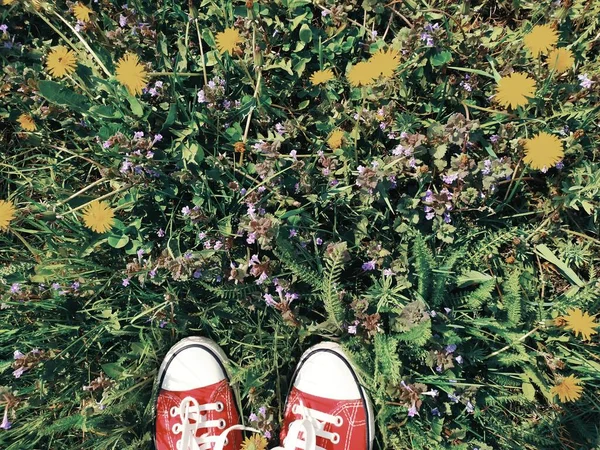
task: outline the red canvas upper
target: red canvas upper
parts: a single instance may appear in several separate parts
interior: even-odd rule
[[[223,429],[216,427],[207,428],[203,427],[199,428],[196,433],[197,438],[207,433],[211,436],[219,436],[227,428],[240,423],[232,390],[228,381],[225,379],[217,383],[204,387],[186,391],[169,391],[161,388],[157,401],[155,440],[156,450],[177,450],[177,441],[182,438],[181,433],[173,433],[173,426],[181,426],[182,419],[178,413],[174,418],[171,414],[171,408],[175,407],[179,408],[182,401],[187,397],[193,397],[200,405],[221,402],[224,406],[222,411],[211,410],[202,412],[202,421],[218,420],[223,419],[226,423]],[[239,450],[242,442],[241,431],[233,430],[226,435],[229,442],[223,450]],[[200,446],[201,449],[212,449],[214,444],[206,444],[209,446]],[[194,426],[195,421],[192,417],[189,422]]]
[[[290,393],[286,407],[280,438],[282,443],[288,433],[288,427],[296,420],[300,420],[304,418],[301,412],[302,408],[298,408],[294,414],[294,405],[302,405],[306,408],[341,417],[343,421],[340,427],[331,423],[324,423],[323,430],[330,433],[336,433],[340,436],[337,444],[328,439],[317,436],[316,445],[327,450],[367,450],[367,430],[366,409],[362,400],[336,400],[315,396],[300,391],[294,387]],[[302,449],[298,445],[296,449]]]

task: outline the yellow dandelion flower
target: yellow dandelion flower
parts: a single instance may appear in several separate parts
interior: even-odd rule
[[[568,310],[566,317],[565,315],[563,318],[566,323],[565,328],[573,331],[576,337],[580,334],[584,340],[589,340],[593,334],[597,334],[597,331],[593,329],[599,326],[595,321],[596,315],[591,316],[586,312],[582,312],[579,308]]]
[[[393,77],[398,66],[400,62],[400,55],[398,51],[390,48],[387,52],[380,49],[374,54],[370,57],[369,62],[375,67],[378,74],[388,78]]]
[[[140,64],[139,58],[136,54],[128,53],[117,62],[116,79],[126,87],[130,94],[135,95],[140,94],[147,83],[147,78],[148,74],[144,66]]]
[[[63,46],[59,46],[51,50],[47,57],[46,67],[51,76],[61,77],[71,74],[75,70],[77,62],[75,53]]]
[[[99,201],[95,200],[86,207],[83,214],[83,219],[86,227],[87,227],[98,233],[103,233],[109,231],[112,227],[114,223],[114,210],[110,208],[109,204],[103,201]]]
[[[327,140],[327,142],[331,149],[337,149],[341,147],[343,143],[345,133],[341,130],[336,130],[331,133],[331,134]]]
[[[561,402],[568,402],[578,400],[581,396],[583,388],[582,386],[578,386],[583,382],[577,378],[573,375],[569,375],[571,376],[565,378],[559,383],[551,388],[550,392],[554,395],[558,395]]]
[[[323,70],[320,70],[315,72],[311,75],[310,80],[314,86],[325,83],[333,79],[334,75],[331,69],[327,69]]]
[[[217,48],[221,54],[227,52],[231,55],[233,52],[241,42],[242,40],[238,30],[233,28],[227,28],[222,32],[218,33],[216,36],[216,42]]]
[[[5,5],[7,6],[12,4],[16,0],[0,0],[0,5]]]
[[[564,155],[562,143],[559,138],[551,134],[545,132],[541,132],[532,138],[526,140],[524,147],[525,147],[525,151],[524,162],[528,163],[532,168],[540,170],[545,168],[548,169],[554,166],[558,161],[562,160]]]
[[[18,119],[18,121],[22,128],[27,131],[35,131],[37,128],[36,124],[32,117],[28,114],[21,114]]]
[[[496,99],[502,106],[507,107],[515,108],[519,106],[525,106],[528,102],[528,97],[534,97],[535,93],[535,81],[527,76],[525,73],[515,72],[507,76],[501,78],[498,83],[496,89]]]
[[[78,21],[85,22],[89,21],[90,17],[90,15],[93,11],[89,8],[80,2],[78,2],[73,8],[73,13]]]
[[[350,71],[348,73],[347,77],[351,85],[354,87],[364,86],[373,83],[379,74],[378,70],[372,63],[368,62],[360,62],[355,65],[351,67]]]
[[[551,51],[548,56],[548,65],[550,69],[560,73],[564,72],[571,68],[574,62],[574,58],[572,52],[568,49],[562,48],[558,48]]]
[[[534,27],[524,38],[524,45],[532,54],[535,57],[541,54],[546,54],[551,48],[555,47],[558,41],[558,34],[550,25],[540,25]]]
[[[10,222],[15,218],[15,214],[16,210],[14,204],[10,201],[0,200],[0,230],[3,231],[7,230]]]
[[[241,446],[241,450],[266,450],[268,443],[266,438],[255,433],[254,435],[245,439]]]

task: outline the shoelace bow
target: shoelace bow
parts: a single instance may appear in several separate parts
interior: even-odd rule
[[[306,407],[302,404],[297,404],[293,406],[293,413],[302,415],[302,419],[298,419],[292,422],[285,440],[282,447],[276,447],[271,450],[294,450],[299,447],[305,450],[328,450],[316,445],[316,438],[320,437],[328,440],[335,444],[339,442],[340,438],[339,434],[325,431],[324,428],[327,423],[333,424],[338,427],[342,425],[343,421],[342,417],[332,415]],[[303,433],[303,439],[299,438],[301,433]]]
[[[200,405],[194,398],[188,396],[181,401],[179,407],[175,406],[171,408],[170,413],[172,417],[180,416],[181,422],[173,425],[172,432],[175,434],[181,434],[181,438],[176,443],[177,450],[222,450],[228,443],[227,437],[228,433],[234,430],[245,430],[260,433],[259,430],[241,425],[234,425],[225,429],[227,425],[225,420],[206,420],[206,415],[201,413],[208,411],[222,411],[224,405],[219,402]],[[218,435],[212,435],[208,432],[197,437],[197,431],[201,428],[215,428],[224,430]]]

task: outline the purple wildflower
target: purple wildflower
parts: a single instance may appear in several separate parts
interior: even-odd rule
[[[441,415],[441,414],[438,408],[436,407],[431,410],[432,415],[440,417]]]
[[[130,278],[128,277],[129,278],[124,278],[122,281],[122,286],[126,287],[129,286],[130,282]]]
[[[198,101],[200,103],[204,103],[207,101],[206,99],[204,90],[200,90],[197,95]]]
[[[11,286],[10,291],[12,294],[16,294],[20,292],[20,284],[18,283],[13,283]]]
[[[375,269],[376,262],[375,260],[371,260],[364,263],[363,262],[362,269],[365,271],[370,271]]]
[[[190,215],[189,214],[191,210],[189,207],[190,206],[187,206],[183,207],[181,211],[184,216]]]
[[[222,248],[223,247],[223,243],[220,241],[216,241],[213,247],[214,250],[218,250]]]
[[[264,417],[266,417],[266,408],[265,406],[261,406],[259,409],[259,414],[260,414]]]
[[[24,354],[18,350],[15,350],[13,354],[13,357],[15,360],[20,359],[24,357]]]
[[[446,350],[447,353],[453,353],[457,348],[458,347],[454,344],[451,344],[447,346],[445,350]]]
[[[2,422],[0,425],[0,428],[6,430],[10,429],[12,425],[12,424],[8,419],[8,406],[6,406]]]
[[[319,237],[317,237],[316,240],[316,244],[320,246],[321,245],[323,244],[323,240]]]
[[[258,421],[258,417],[255,413],[251,413],[249,417],[249,421],[251,422],[255,422]]]
[[[80,286],[80,283],[77,281],[76,281],[72,283],[71,288],[71,289],[76,290],[78,290]]]
[[[564,162],[561,160],[556,163],[556,167],[558,170],[562,170],[564,167]]]
[[[138,140],[144,137],[144,132],[142,131],[138,131],[134,133],[134,137],[133,138],[134,140]]]
[[[348,333],[351,334],[356,335],[357,333],[357,326],[355,325],[349,325],[348,328]]]
[[[458,403],[460,398],[459,396],[455,396],[454,394],[448,394],[448,398],[455,403]]]
[[[193,274],[193,277],[197,279],[201,277],[202,275],[202,271],[200,269],[196,269]]]
[[[455,357],[455,359],[458,364],[462,364],[463,362],[463,357],[460,355],[459,355]]]
[[[289,232],[289,237],[292,238],[290,237],[295,237],[297,234],[297,230],[293,229],[292,228]]]
[[[165,236],[165,231],[161,228],[156,232],[157,236],[161,238]]]
[[[264,295],[264,299],[265,301],[268,306],[274,306],[276,303],[271,294],[267,293],[265,294]]]
[[[594,82],[589,79],[587,73],[582,75],[581,74],[577,76],[580,81],[581,81],[580,86],[587,89],[591,88],[591,86]]]
[[[25,372],[25,368],[24,367],[20,367],[14,371],[13,372],[13,376],[18,379],[18,377],[19,379],[24,372]]]
[[[415,415],[419,415],[419,414],[415,405],[413,404],[408,410],[408,416],[410,417],[414,417]]]
[[[8,26],[6,24],[2,24],[1,26],[0,24],[0,32],[1,30],[3,34],[6,34],[8,29]]]
[[[122,28],[126,26],[127,24],[127,17],[121,14],[119,18],[119,24]]]
[[[474,408],[473,404],[469,401],[470,402],[467,402],[466,408],[468,413],[472,413],[474,412]]]
[[[51,287],[55,290],[59,290],[61,287],[59,283],[56,282],[51,285]]]

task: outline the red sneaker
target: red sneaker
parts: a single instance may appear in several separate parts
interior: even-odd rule
[[[325,342],[312,347],[305,352],[300,361],[292,379],[292,387],[287,399],[283,425],[280,437],[283,447],[277,447],[281,450],[372,450],[374,438],[374,415],[369,397],[360,384],[357,374],[340,346],[332,342]]]
[[[166,355],[158,373],[159,393],[156,403],[155,446],[157,450],[239,450],[242,441],[240,421],[235,399],[225,367],[227,358],[219,346],[212,340],[200,337],[188,337],[175,344]]]

